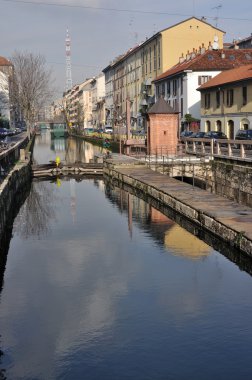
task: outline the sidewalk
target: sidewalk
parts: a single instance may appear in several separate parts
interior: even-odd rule
[[[227,242],[235,246],[248,254],[252,257],[252,209],[225,198],[208,192],[154,171],[143,166],[134,165],[134,161],[115,157],[114,159],[110,160],[107,166],[110,175],[131,186],[138,189],[155,198],[165,205],[168,206]]]

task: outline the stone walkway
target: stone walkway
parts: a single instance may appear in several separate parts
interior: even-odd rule
[[[139,186],[146,186],[154,191],[160,199],[163,199],[165,204],[168,204],[165,200],[166,196],[172,199],[176,209],[182,213],[187,212],[186,207],[191,209],[187,216],[199,224],[199,213],[200,215],[200,220],[203,220],[203,226],[212,232],[224,238],[226,241],[245,237],[247,241],[245,250],[252,256],[252,209],[220,196],[216,195],[169,177],[153,171],[145,166],[138,166],[137,161],[130,159],[116,157],[110,160],[115,175],[117,173],[129,184],[135,185],[137,180]],[[227,239],[225,230],[229,230],[235,232],[230,234],[230,238]],[[222,231],[221,226],[226,226]],[[205,220],[201,218],[205,215]],[[192,211],[194,210],[194,217]]]

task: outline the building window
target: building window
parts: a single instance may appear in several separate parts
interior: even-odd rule
[[[204,75],[206,76],[198,76],[198,85],[201,85],[205,83],[212,78],[212,76],[208,76]]]
[[[162,95],[164,98],[165,94],[165,83],[162,83]]]
[[[156,70],[156,46],[155,44],[153,49],[154,59],[154,70]]]
[[[233,105],[233,89],[229,89],[231,90],[227,90],[227,107],[232,107]]]
[[[211,129],[211,123],[208,119],[205,123],[205,132],[209,132]]]
[[[180,94],[183,95],[183,77],[181,77],[180,80]]]
[[[162,68],[161,67],[161,53],[160,40],[158,43],[158,69]]]
[[[171,93],[171,87],[170,82],[171,81],[167,82],[167,97],[170,97]]]
[[[176,96],[177,94],[177,80],[173,80],[173,96]]]
[[[181,98],[180,101],[180,108],[181,116],[182,118],[184,114],[183,111],[183,98]]]
[[[242,102],[243,106],[247,104],[247,87],[242,87],[242,92],[243,104]]]
[[[222,124],[220,120],[217,120],[216,123],[216,131],[222,132],[221,131],[221,126]]]
[[[152,68],[152,60],[151,47],[149,49],[149,70],[151,74]]]
[[[210,93],[205,93],[204,99],[205,101],[205,109],[209,109],[210,107]]]
[[[173,102],[173,107],[176,112],[178,111],[178,103],[176,98]]]
[[[148,53],[146,49],[145,54],[145,73],[147,76],[148,65],[148,61],[147,63],[148,57]]]
[[[216,108],[219,108],[220,106],[220,93],[219,89],[216,93]]]
[[[228,126],[227,130],[227,134],[229,139],[234,139],[234,124],[233,120],[229,120],[228,123],[227,128]]]

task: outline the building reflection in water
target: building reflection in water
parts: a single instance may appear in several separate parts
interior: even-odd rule
[[[66,162],[67,164],[71,164],[77,162],[89,163],[93,159],[96,154],[104,154],[105,150],[103,147],[93,145],[90,143],[79,138],[72,137],[64,138],[65,137],[51,138],[50,131],[46,130],[42,130],[41,135],[37,135],[35,141],[34,160],[39,164],[44,164],[55,160],[56,156],[60,156],[61,162]]]
[[[167,250],[175,255],[180,255],[195,260],[209,255],[212,249],[207,244],[175,223],[165,215],[141,199],[134,196],[121,189],[117,188],[112,189],[106,186],[106,193],[110,200],[117,205],[121,212],[127,212],[128,216],[128,227],[131,238],[133,234],[133,222],[140,224],[142,229],[151,234],[153,238]]]
[[[127,191],[111,186],[105,181],[105,193],[109,200],[119,209],[121,213],[128,213],[128,223],[130,236],[134,236],[134,222],[143,231],[153,238],[155,242],[163,247],[166,251],[175,256],[180,256],[192,260],[203,259],[210,255],[213,249],[219,252],[237,265],[241,269],[252,275],[252,263],[251,258],[243,254],[239,251],[230,247],[230,245],[221,240],[204,230],[198,228],[187,220],[179,217],[179,224],[175,222],[174,212],[170,209],[173,218],[171,219],[143,200],[133,195],[129,197]],[[183,228],[178,225],[181,224]]]
[[[75,179],[70,179],[70,189],[71,205],[71,212],[73,223],[74,225],[76,221],[76,194],[75,183]]]
[[[165,247],[171,251],[175,255],[186,257],[186,258],[195,260],[198,259],[203,258],[209,255],[211,250],[210,246],[209,246],[201,240],[178,225],[176,224],[170,229],[165,233],[164,239],[164,243]]]
[[[88,142],[81,139],[78,139],[70,137],[71,138],[66,139],[66,149],[65,160],[68,164],[77,162],[81,162],[88,163],[94,158],[95,154],[103,154],[104,150],[104,148],[103,147],[95,146]]]
[[[63,137],[59,138],[57,138],[51,139],[51,151],[52,149],[55,153],[64,152],[66,151],[66,139]]]

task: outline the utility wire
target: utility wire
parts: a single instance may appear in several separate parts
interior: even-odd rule
[[[8,3],[16,3],[33,5],[44,6],[66,7],[71,8],[77,8],[94,10],[98,10],[112,12],[136,13],[143,14],[164,15],[171,16],[192,17],[192,15],[190,14],[175,13],[152,11],[132,9],[109,8],[103,7],[88,6],[82,5],[77,5],[64,3],[58,4],[60,3],[39,2],[36,2],[27,0],[0,0],[0,1]],[[218,19],[227,20],[243,21],[247,21],[251,22],[252,20],[252,19],[246,18],[223,17],[218,17]],[[216,17],[210,16],[205,16],[207,15],[203,16],[209,19],[216,19]]]

